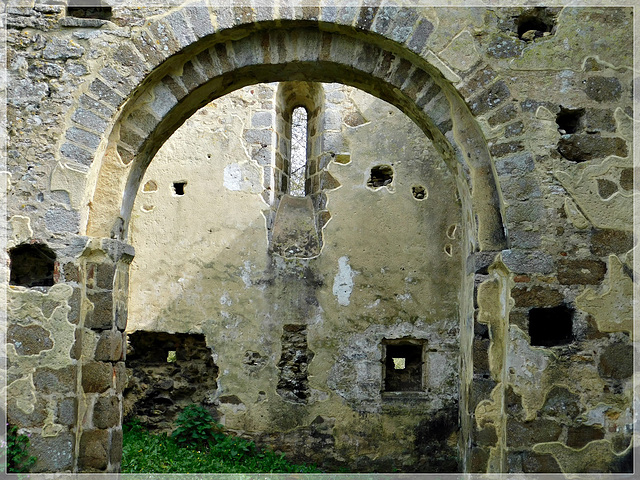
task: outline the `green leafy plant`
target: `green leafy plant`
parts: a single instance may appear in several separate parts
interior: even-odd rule
[[[210,413],[203,407],[199,405],[188,405],[180,414],[176,422],[180,426],[170,435],[178,445],[195,448],[204,448],[216,443],[225,438],[223,431],[223,426],[215,422]]]
[[[27,435],[21,434],[18,433],[18,427],[7,424],[7,448],[6,452],[7,460],[7,471],[13,473],[19,473],[28,472],[31,466],[36,462],[37,458],[28,453],[30,443]]]
[[[196,448],[178,443],[173,436],[169,436],[165,433],[157,434],[148,432],[140,422],[135,419],[128,421],[123,427],[124,438],[123,443],[122,473],[283,473],[321,473],[319,469],[312,465],[298,465],[290,463],[284,456],[266,449],[259,449],[252,441],[220,432],[216,441],[205,448]]]

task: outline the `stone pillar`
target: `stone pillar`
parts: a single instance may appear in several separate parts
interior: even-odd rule
[[[76,330],[76,343],[75,354],[78,361],[77,389],[78,403],[78,420],[75,450],[76,456],[75,470],[79,472],[119,472],[122,450],[122,393],[126,383],[125,358],[125,330],[127,317],[127,298],[129,266],[134,254],[133,247],[117,240],[109,239],[93,239],[83,254],[80,264],[81,279],[84,285],[80,313],[80,321]]]

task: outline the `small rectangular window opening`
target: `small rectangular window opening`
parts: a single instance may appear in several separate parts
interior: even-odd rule
[[[175,195],[182,196],[185,194],[185,187],[187,183],[188,182],[174,182],[173,184],[173,188]]]
[[[423,366],[424,362],[423,355],[423,344],[413,340],[385,340],[383,344],[384,352],[384,368],[383,391],[388,392],[414,392],[423,391]]]
[[[568,344],[573,341],[573,318],[574,310],[565,305],[549,308],[531,308],[528,315],[529,325],[529,333],[531,340],[531,346],[537,346],[550,347]]]

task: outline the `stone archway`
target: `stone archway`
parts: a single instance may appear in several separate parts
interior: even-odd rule
[[[269,21],[246,24],[243,16],[235,17],[242,25],[220,30],[196,20],[193,9],[185,8],[148,25],[139,33],[130,45],[120,46],[116,58],[131,65],[144,58],[146,74],[135,83],[110,72],[111,79],[104,78],[108,69],[89,86],[89,91],[118,109],[111,124],[96,135],[86,132],[82,119],[70,126],[60,150],[63,157],[91,164],[85,197],[89,208],[81,214],[87,236],[126,241],[131,209],[145,170],[160,146],[193,113],[208,102],[244,86],[262,82],[298,80],[313,82],[338,82],[359,88],[394,105],[411,118],[431,141],[455,178],[463,213],[461,258],[468,258],[475,250],[496,251],[506,247],[506,234],[502,219],[501,199],[491,158],[480,130],[464,101],[438,70],[412,51],[411,45],[402,47],[394,40],[373,32],[366,34],[315,20],[281,19],[276,26]],[[473,324],[473,297],[472,276],[467,272],[461,277],[459,318],[462,378],[466,379]],[[126,316],[125,302],[129,279],[123,273],[114,286],[114,316]],[[460,410],[466,412],[466,387],[462,385]],[[470,434],[467,421],[463,421],[461,445]],[[161,42],[170,47],[159,55],[153,44]],[[85,105],[84,115],[105,115]],[[123,272],[130,259],[128,254],[120,264],[116,271]],[[118,451],[117,439],[110,437],[110,452]],[[100,430],[90,430],[81,436],[96,436]],[[84,441],[78,439],[81,457]]]

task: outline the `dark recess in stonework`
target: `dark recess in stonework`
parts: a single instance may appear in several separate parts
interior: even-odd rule
[[[393,170],[391,166],[387,165],[380,165],[372,167],[370,177],[367,183],[368,186],[374,188],[380,187],[388,185],[392,182],[393,178]]]
[[[173,188],[175,195],[182,196],[185,194],[185,187],[187,182],[174,182],[173,184]]]
[[[314,355],[308,348],[307,339],[307,330],[306,325],[287,324],[283,326],[282,345],[282,350],[281,357],[278,363],[278,368],[280,372],[279,380],[277,386],[277,393],[287,400],[297,403],[306,403],[309,397],[308,372],[308,367]]]
[[[579,109],[575,109],[565,108],[561,106],[556,118],[556,122],[558,126],[559,133],[564,134],[571,134],[576,133],[582,128],[582,121],[585,111],[583,108]]]
[[[422,379],[423,375],[423,346],[420,344],[401,343],[399,344],[385,344],[385,358],[384,391],[390,392],[405,391],[412,392],[423,391]]]
[[[519,38],[526,41],[530,41],[536,38],[542,37],[546,33],[553,33],[555,22],[554,16],[549,13],[545,7],[538,7],[521,15],[517,20],[517,34]]]
[[[202,334],[194,334],[136,331],[128,335],[127,367],[131,369],[131,374],[124,393],[124,419],[136,417],[149,428],[162,431],[169,431],[175,427],[174,422],[181,411],[189,404],[205,405],[215,417],[217,413],[212,403],[217,386],[218,367],[214,364],[211,351]]]
[[[79,18],[106,20],[110,20],[112,15],[112,9],[110,6],[102,4],[99,0],[70,0],[67,7],[67,16]]]
[[[565,305],[549,308],[532,308],[529,312],[529,333],[532,346],[539,346],[550,347],[568,344],[573,340],[573,310]]]
[[[56,254],[47,246],[43,244],[23,244],[13,248],[9,252],[11,269],[10,278],[10,284],[15,285],[28,287],[43,286],[50,286],[54,285],[54,277]]]

